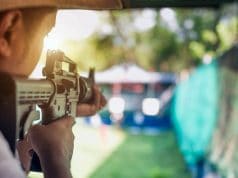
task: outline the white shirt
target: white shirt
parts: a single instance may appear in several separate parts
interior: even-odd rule
[[[19,161],[13,156],[9,146],[7,142],[1,132],[0,133],[0,178],[26,178],[26,176],[24,172],[21,168]]]

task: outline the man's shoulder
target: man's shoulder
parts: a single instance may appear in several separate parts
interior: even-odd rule
[[[13,156],[10,150],[10,148],[8,144],[1,131],[0,132],[0,146],[1,144],[0,149],[0,157],[1,157],[0,159],[3,160],[4,158],[5,157],[9,158],[7,157],[12,157],[13,159]]]
[[[14,157],[6,140],[0,130],[0,177],[3,178],[25,178],[25,175],[20,166],[19,162]]]

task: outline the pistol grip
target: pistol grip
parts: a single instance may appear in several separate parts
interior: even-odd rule
[[[30,170],[33,171],[38,172],[42,172],[41,163],[40,165],[40,160],[37,154],[34,152],[32,159],[31,166]]]

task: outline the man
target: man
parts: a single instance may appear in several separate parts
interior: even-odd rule
[[[57,9],[55,8],[59,6],[72,7],[77,7],[81,5],[85,8],[88,5],[93,8],[97,7],[97,3],[101,6],[107,8],[118,7],[120,6],[119,1],[106,0],[82,2],[70,1],[60,1],[60,3],[56,0],[40,1],[32,0],[0,0],[0,70],[14,75],[27,77],[31,73],[39,58],[42,48],[44,36],[49,32],[54,25]],[[24,158],[30,158],[29,145],[39,157],[44,175],[47,178],[71,178],[70,167],[70,162],[73,150],[73,140],[72,126],[74,122],[72,118],[63,118],[44,126],[40,125],[35,126],[30,129],[26,138],[23,142],[19,144],[19,151],[23,166],[27,172],[29,169],[29,161]],[[11,153],[9,148],[1,133],[0,136],[0,177],[5,178],[26,177],[15,159],[11,154]],[[94,90],[95,95],[93,104],[82,104],[78,106],[77,114],[80,116],[93,115],[106,104],[106,100],[95,85]]]

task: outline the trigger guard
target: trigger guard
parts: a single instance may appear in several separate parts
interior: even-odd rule
[[[28,116],[25,123],[24,124],[24,128],[23,126],[24,130],[22,131],[24,131],[24,135],[25,135],[27,134],[29,129],[33,124],[33,122],[40,119],[40,112],[36,110],[32,111],[31,111]]]

